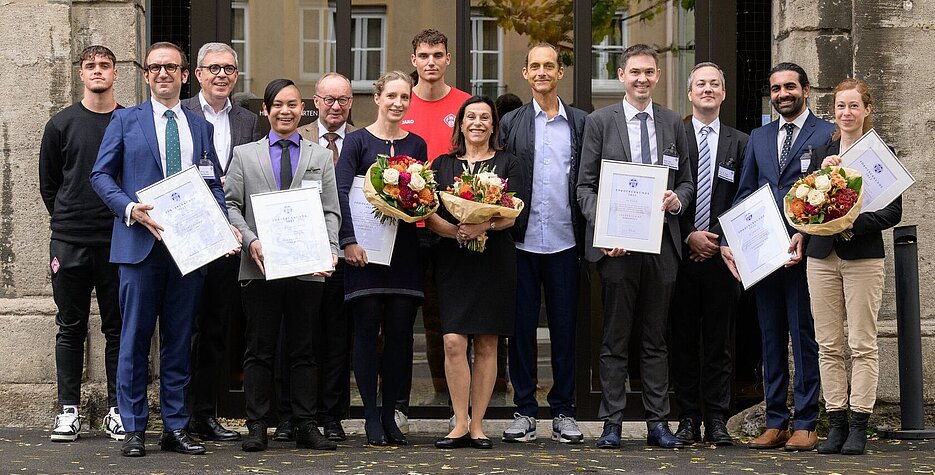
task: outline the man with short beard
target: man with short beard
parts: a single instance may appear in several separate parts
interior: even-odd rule
[[[750,448],[767,449],[782,447],[789,451],[812,451],[817,445],[816,427],[818,414],[819,370],[818,353],[808,291],[805,264],[803,260],[804,236],[787,226],[791,239],[789,251],[796,253],[784,266],[752,287],[757,305],[757,313],[761,333],[765,400],[767,408],[765,432],[749,444]],[[783,198],[793,185],[808,169],[810,156],[803,156],[808,149],[829,143],[835,126],[814,116],[807,107],[810,86],[806,72],[795,63],[780,63],[771,70],[769,75],[771,104],[781,117],[766,125],[753,130],[746,148],[738,190],[734,203],[738,203],[765,184],[770,184],[778,208],[783,209]],[[795,360],[794,405],[795,418],[792,433],[788,430],[790,411],[786,404],[789,381],[788,360],[788,344],[790,334]],[[739,279],[731,250],[722,239],[721,255],[735,277]]]
[[[240,434],[223,427],[216,418],[219,368],[222,368],[226,353],[227,332],[231,321],[242,321],[243,317],[238,278],[239,261],[235,259],[219,259],[208,265],[198,314],[192,332],[192,376],[188,390],[188,403],[191,414],[189,433],[205,440],[222,441],[240,440]],[[221,180],[223,184],[234,147],[260,139],[257,115],[239,106],[232,104],[229,98],[239,78],[237,53],[230,46],[222,43],[206,43],[198,52],[195,74],[201,88],[200,94],[182,101],[183,107],[214,125],[214,146],[221,168]]]

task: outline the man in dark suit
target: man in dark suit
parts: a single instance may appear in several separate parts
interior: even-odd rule
[[[215,174],[206,181],[221,208],[226,209],[212,137],[212,125],[181,107],[179,99],[180,88],[188,77],[188,65],[183,51],[173,43],[154,43],[147,52],[144,70],[152,95],[150,100],[131,108],[115,111],[103,139],[90,179],[95,191],[115,215],[110,260],[119,265],[119,300],[123,322],[117,372],[117,400],[126,435],[121,451],[124,456],[136,457],[145,455],[144,437],[148,416],[147,390],[149,349],[158,316],[160,332],[160,401],[164,430],[161,441],[161,448],[187,454],[203,454],[206,448],[192,440],[186,429],[189,418],[185,403],[185,389],[189,379],[191,329],[202,286],[203,272],[198,271],[182,276],[161,240],[161,227],[148,213],[154,206],[134,201],[137,191],[204,159],[209,160]]]
[[[556,89],[565,72],[557,48],[546,42],[534,46],[528,51],[523,73],[532,88],[533,100],[505,116],[501,122],[501,136],[505,149],[517,156],[526,167],[527,185],[524,195],[532,197],[526,205],[530,211],[519,219],[513,229],[517,250],[517,287],[515,333],[509,340],[509,371],[514,390],[516,413],[513,424],[502,433],[505,442],[535,441],[538,406],[536,399],[536,331],[538,327],[542,289],[544,289],[549,326],[553,383],[547,398],[551,409],[553,440],[565,443],[581,443],[584,439],[575,419],[575,347],[578,283],[578,260],[583,227],[575,191],[586,112],[566,105],[559,97]]]
[[[732,440],[726,426],[731,395],[732,349],[735,310],[741,293],[741,287],[718,255],[721,230],[717,217],[732,206],[741,169],[741,161],[749,136],[720,122],[719,112],[726,95],[723,71],[713,62],[701,62],[692,69],[688,82],[688,96],[692,106],[692,117],[685,120],[692,178],[696,186],[696,200],[681,215],[679,221],[682,232],[682,256],[670,318],[671,329],[672,381],[680,413],[676,437],[688,445],[701,440],[701,422],[703,417],[705,430],[705,441],[718,445],[732,445]]]
[[[766,431],[748,445],[752,448],[763,449],[782,447],[789,451],[812,450],[818,444],[815,429],[817,421],[819,380],[818,351],[810,308],[805,263],[799,263],[803,255],[804,236],[788,226],[791,242],[789,251],[796,253],[785,266],[753,286],[762,340],[764,389],[767,408]],[[780,63],[771,70],[769,78],[771,104],[781,117],[773,122],[753,130],[746,149],[735,204],[765,184],[769,184],[779,209],[783,208],[782,200],[791,187],[808,169],[810,157],[804,153],[809,149],[829,143],[834,129],[832,124],[814,116],[807,107],[810,86],[805,70],[793,63]],[[795,408],[794,433],[788,431],[790,412],[786,404],[789,381],[788,362],[788,345],[790,333],[795,360],[794,404]],[[730,247],[721,246],[721,255],[734,275],[738,276]]]
[[[188,427],[190,433],[205,440],[228,441],[240,439],[240,434],[223,427],[217,420],[218,377],[224,365],[230,322],[243,320],[239,283],[237,279],[239,262],[235,259],[219,259],[208,265],[199,310],[192,333],[192,376],[188,391],[188,401],[191,417]],[[195,73],[202,90],[195,96],[182,101],[184,107],[213,125],[215,150],[221,167],[221,181],[223,185],[234,146],[259,140],[260,136],[256,114],[231,103],[229,98],[238,80],[238,61],[236,52],[228,45],[221,43],[207,43],[199,49]]]
[[[602,448],[617,448],[620,444],[621,423],[626,402],[626,384],[630,333],[634,323],[641,329],[640,363],[645,413],[648,430],[647,444],[668,448],[680,447],[685,445],[671,433],[666,420],[669,412],[668,387],[668,353],[666,342],[668,312],[681,254],[680,231],[675,217],[691,204],[694,194],[688,157],[688,143],[683,123],[677,113],[653,103],[651,95],[660,77],[657,52],[647,45],[637,44],[626,49],[620,58],[618,76],[627,93],[621,102],[595,111],[586,119],[577,191],[578,202],[588,223],[585,241],[585,257],[596,263],[603,285],[604,328],[600,356],[600,377],[602,388],[602,399],[598,415],[604,422],[603,433],[596,445]],[[620,248],[608,249],[593,247],[601,159],[669,166],[668,183],[661,206],[666,212],[660,254],[632,253]]]

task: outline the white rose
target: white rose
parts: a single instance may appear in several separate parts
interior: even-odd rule
[[[478,175],[479,178],[482,184],[486,187],[492,186],[499,187],[502,183],[501,179],[494,173],[489,172],[485,172]]]
[[[827,175],[818,175],[815,180],[815,187],[818,191],[825,192],[831,189],[831,178]]]
[[[418,163],[413,163],[408,166],[407,171],[412,174],[416,174],[420,173],[423,169],[423,165]]]
[[[811,189],[808,185],[802,184],[797,187],[795,191],[795,197],[799,199],[806,199],[808,194]]]
[[[383,180],[385,184],[398,185],[399,173],[396,169],[390,168],[386,168],[383,172]]]
[[[408,186],[412,191],[419,192],[425,187],[426,183],[422,176],[418,174],[412,174]]]
[[[807,202],[813,206],[818,206],[822,204],[825,200],[825,195],[820,191],[816,189],[812,189],[814,190],[809,191],[807,197]]]

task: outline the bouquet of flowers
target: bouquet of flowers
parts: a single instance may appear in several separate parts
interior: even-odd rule
[[[848,240],[854,235],[850,229],[860,212],[863,196],[862,177],[856,170],[840,167],[825,167],[798,180],[784,198],[784,208],[787,221],[794,228],[801,232],[813,235],[826,236],[837,235],[844,240]]]
[[[368,170],[364,184],[364,196],[374,207],[373,214],[384,222],[390,219],[398,219],[411,223],[424,220],[438,209],[440,204],[436,195],[437,184],[434,177],[434,171],[426,168],[422,162],[408,156],[401,155],[390,157],[381,153]]]
[[[454,218],[465,224],[478,224],[493,218],[501,217],[514,218],[518,216],[524,207],[523,201],[515,197],[513,192],[507,192],[508,180],[500,178],[495,172],[495,167],[489,170],[483,164],[476,173],[470,173],[465,165],[464,171],[460,177],[455,177],[454,182],[446,191],[439,194],[442,202]],[[487,237],[486,232],[475,239],[468,241],[458,241],[461,246],[477,252],[484,252],[486,244]]]

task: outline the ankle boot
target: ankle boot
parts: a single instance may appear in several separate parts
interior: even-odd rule
[[[833,454],[840,453],[843,445],[848,437],[849,431],[849,425],[848,416],[846,410],[838,410],[836,411],[828,411],[830,425],[830,429],[826,440],[819,444],[818,448],[818,452],[822,454]]]
[[[840,452],[846,455],[859,455],[864,454],[866,443],[866,431],[870,414],[853,411],[850,423],[849,434]]]
[[[258,421],[248,422],[249,434],[242,440],[242,450],[248,452],[266,451],[268,444],[267,426],[264,422]]]

